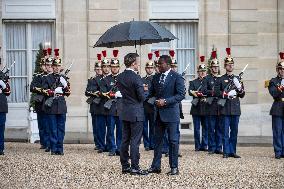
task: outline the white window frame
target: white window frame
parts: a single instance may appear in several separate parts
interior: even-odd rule
[[[25,50],[26,52],[27,71],[27,75],[25,76],[10,76],[11,78],[15,78],[19,77],[23,78],[27,78],[26,93],[27,91],[27,102],[9,102],[9,106],[12,105],[12,107],[27,107],[29,103],[30,97],[30,92],[29,88],[33,77],[33,69],[32,54],[33,50],[37,50],[32,48],[32,42],[31,27],[32,23],[52,23],[52,40],[51,44],[54,44],[51,46],[55,47],[56,46],[55,39],[56,29],[55,20],[4,20],[2,25],[3,41],[3,63],[5,62],[6,65],[6,50],[7,52],[6,43],[6,23],[24,23],[26,26],[26,49],[10,49],[13,50]]]

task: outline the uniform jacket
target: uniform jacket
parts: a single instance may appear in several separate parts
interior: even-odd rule
[[[149,92],[144,93],[146,94],[146,101],[145,99],[143,106],[144,104],[144,109],[145,113],[152,114],[150,113],[154,113],[154,106],[148,103],[147,101],[149,98],[148,99],[149,93]],[[151,87],[153,78],[153,75],[149,76],[147,76],[142,78],[143,84],[147,84],[148,86],[148,91]]]
[[[284,92],[279,90],[278,87],[279,86],[281,85],[282,78],[281,78],[277,76],[277,77],[271,79],[269,85],[268,89],[271,96],[273,97],[274,101],[270,110],[270,115],[284,117]]]
[[[215,99],[212,102],[212,104],[208,104],[207,102],[207,110],[208,115],[219,115],[219,108],[217,103],[218,99],[218,98],[215,91],[216,89],[215,87],[219,78],[217,75],[217,77],[213,75],[207,75],[205,79],[206,79],[207,91],[207,97],[211,98],[212,97]]]

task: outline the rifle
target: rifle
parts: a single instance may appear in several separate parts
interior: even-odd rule
[[[62,76],[67,78],[68,81],[68,79],[67,74],[69,73],[73,64],[73,61],[72,64],[68,67],[64,73],[65,74],[60,74],[63,72],[60,72],[59,76],[56,80],[51,87],[52,90],[53,88],[53,90],[57,88],[58,86],[59,88],[60,82],[60,77],[62,77]],[[54,93],[54,97],[49,97],[45,102],[45,106],[49,107],[50,108],[52,107],[53,101],[56,97]],[[47,90],[43,90],[44,93],[47,94],[48,94]]]
[[[230,81],[225,88],[224,91],[226,93],[234,89],[235,87],[233,80],[234,79],[230,80]],[[217,103],[219,106],[224,107],[227,100],[228,99],[222,98],[220,98]],[[241,80],[243,75],[245,71],[248,66],[248,63],[240,73],[239,76],[240,80]]]
[[[116,81],[112,87],[109,92],[105,93],[103,93],[103,96],[108,97],[106,98],[110,98],[105,102],[104,107],[105,108],[108,110],[110,110],[112,106],[113,103],[117,101],[118,100],[114,98],[113,100],[113,96],[111,94],[115,93],[113,92],[117,90],[117,83]]]
[[[186,67],[182,73],[182,75],[181,73],[182,77],[184,77],[186,73],[186,70],[189,68],[190,64],[189,62]]]
[[[2,80],[6,82],[8,82],[9,78],[10,78],[8,74],[9,74],[11,68],[15,65],[15,60],[12,65],[8,68],[7,68],[5,72],[4,71],[6,67],[6,64],[4,67],[1,71],[0,78],[0,80]]]
[[[191,100],[192,105],[197,106],[197,105],[199,102],[199,98],[197,97],[195,98],[193,98],[192,102]],[[203,85],[203,81],[202,80],[201,84],[196,91],[199,91],[201,89]]]

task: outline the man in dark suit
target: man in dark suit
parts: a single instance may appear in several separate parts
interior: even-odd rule
[[[125,71],[120,74],[117,79],[117,85],[122,95],[122,99],[121,106],[123,107],[119,113],[119,118],[123,121],[122,138],[120,153],[120,159],[122,167],[122,174],[129,173],[133,175],[145,175],[148,173],[140,169],[139,164],[140,155],[139,152],[139,146],[141,141],[143,129],[144,113],[143,104],[145,97],[142,80],[140,76],[135,73],[138,71],[139,65],[138,54],[134,53],[128,53],[124,58],[124,63],[126,67]],[[129,144],[130,146],[130,150],[131,168],[129,162]]]
[[[181,75],[171,70],[170,67],[172,60],[170,56],[166,55],[162,55],[159,59],[158,63],[159,71],[160,73],[153,76],[152,84],[149,92],[149,96],[156,97],[155,106],[155,121],[156,119],[155,137],[154,158],[151,166],[148,170],[149,173],[161,173],[161,162],[163,143],[163,137],[167,128],[168,131],[169,147],[169,160],[171,169],[168,173],[168,175],[179,175],[178,164],[179,140],[179,129],[177,124],[180,120],[180,114],[179,103],[184,99],[185,95],[185,90],[184,80]]]

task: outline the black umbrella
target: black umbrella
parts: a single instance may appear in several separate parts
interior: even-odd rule
[[[127,46],[142,45],[156,43],[164,42],[168,42],[172,40],[177,39],[172,33],[162,26],[156,23],[145,21],[131,21],[129,22],[125,22],[114,26],[107,30],[99,39],[93,47],[105,47],[109,48]]]

